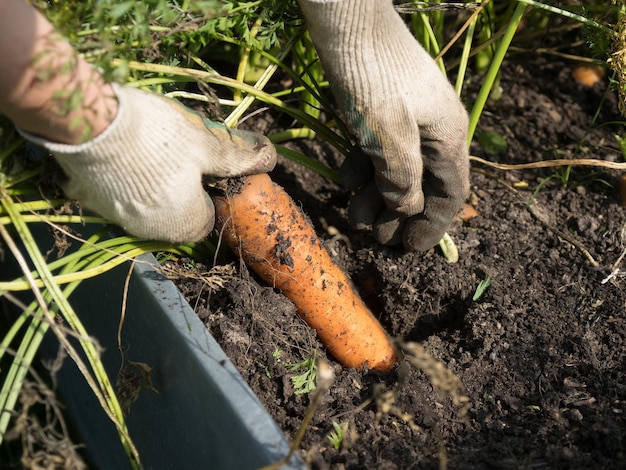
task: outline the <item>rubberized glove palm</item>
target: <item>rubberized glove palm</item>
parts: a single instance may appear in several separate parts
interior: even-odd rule
[[[119,101],[118,114],[105,131],[89,142],[79,145],[67,145],[52,142],[23,133],[28,139],[45,147],[52,153],[69,178],[64,190],[69,197],[77,199],[85,207],[93,210],[136,236],[173,242],[189,242],[202,240],[214,226],[214,206],[202,186],[202,175],[222,178],[270,171],[275,164],[276,158],[274,147],[266,137],[249,132],[230,130],[223,125],[204,120],[177,102],[159,95],[123,86],[113,85]]]
[[[348,157],[342,168],[342,182],[351,189],[356,189],[349,212],[350,221],[356,229],[372,227],[378,241],[385,244],[403,243],[408,250],[422,251],[434,246],[441,238],[469,192],[469,164],[467,142],[467,113],[451,86],[433,60],[414,38],[394,9],[391,0],[299,0],[309,31],[334,94],[345,115],[347,125],[356,138],[364,155],[357,153]]]

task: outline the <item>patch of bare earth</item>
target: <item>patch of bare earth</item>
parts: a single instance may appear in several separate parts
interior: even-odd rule
[[[296,315],[294,306],[271,287],[262,285],[235,259],[231,259],[238,271],[222,289],[210,290],[201,280],[179,280],[177,284],[289,439],[294,438],[309,403],[309,395],[296,393],[286,364],[303,361],[314,351],[333,365],[336,379],[316,413],[302,443],[302,454],[312,468],[381,469],[437,468],[445,457],[450,468],[617,468],[623,466],[626,426],[626,262],[618,262],[626,247],[626,210],[619,206],[614,185],[618,173],[600,169],[572,168],[566,187],[554,176],[533,195],[544,178],[563,173],[563,168],[504,172],[473,164],[471,202],[479,215],[466,221],[456,221],[449,232],[459,247],[460,261],[450,265],[437,249],[418,255],[376,244],[369,235],[351,231],[345,218],[349,197],[341,188],[289,162],[282,160],[272,176],[299,202],[315,224],[333,257],[348,271],[362,295],[394,339],[416,342],[457,376],[471,401],[464,417],[450,393],[433,384],[432,376],[405,359],[395,372],[384,374],[345,369],[329,358],[311,330]],[[522,163],[557,158],[590,158],[614,161],[622,159],[613,135],[624,130],[610,122],[619,119],[615,97],[605,93],[605,82],[587,89],[571,79],[572,64],[538,58],[530,62],[506,63],[501,80],[505,93],[501,100],[489,104],[480,129],[498,131],[509,145],[500,155],[488,155],[474,144],[472,154],[503,163]],[[325,146],[310,140],[297,145],[309,155],[334,162],[335,156]],[[327,437],[335,423],[349,423],[340,450],[335,450]],[[489,275],[492,283],[478,300],[472,300],[478,283]]]

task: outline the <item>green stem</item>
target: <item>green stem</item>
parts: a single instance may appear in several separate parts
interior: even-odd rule
[[[483,84],[477,96],[469,117],[468,146],[471,142],[479,120],[495,81],[507,51],[514,36],[527,6],[521,2],[517,4],[505,33],[496,50],[492,61],[488,70]]]
[[[135,468],[140,468],[139,456],[128,434],[122,411],[112,386],[101,362],[94,343],[89,339],[86,331],[68,301],[66,295],[56,282],[36,244],[35,240],[12,200],[5,193],[1,199],[2,205],[7,213],[13,218],[13,225],[25,247],[30,259],[45,285],[45,297],[34,283],[34,279],[30,279],[31,288],[46,319],[45,329],[50,327],[55,331],[55,335],[74,362],[101,404],[104,411],[115,425],[123,445],[131,462]],[[23,381],[37,349],[30,341],[23,351],[21,344],[16,357],[17,365],[11,368],[16,370],[11,375],[14,380],[5,382],[2,389],[3,402],[0,402],[0,409],[5,412],[0,418],[0,440],[5,432],[10,415],[7,411],[14,408]],[[53,315],[45,306],[51,302],[63,315],[66,321],[80,336],[79,342],[90,363],[93,373],[89,371],[77,352],[55,321]],[[0,224],[0,233],[7,243],[12,245],[12,251],[26,274],[26,263],[4,226]],[[40,342],[43,335],[36,326],[34,332],[29,338]]]
[[[426,14],[424,13],[417,13],[418,17],[422,20],[424,40],[424,43],[427,44],[427,50],[432,57],[438,56],[440,52],[440,46],[436,36]],[[444,63],[442,57],[436,60],[437,64],[445,76],[447,74]]]
[[[254,95],[248,94],[245,98],[241,99],[240,91],[245,87],[240,88],[235,88],[236,91],[233,96],[233,101],[241,101],[240,103],[227,117],[223,122],[229,127],[235,127],[241,117],[246,112],[256,99]],[[278,63],[282,62],[287,56],[297,37],[294,35],[276,59],[278,61],[269,65],[255,84],[253,88],[260,91],[265,87],[278,68]],[[240,84],[245,85],[244,80],[237,80]]]
[[[320,162],[319,161],[306,156],[296,151],[280,145],[275,145],[277,153],[309,169],[334,182],[338,182],[339,178],[338,173]]]
[[[163,242],[148,240],[139,240],[132,237],[115,237],[93,245],[88,241],[84,242],[80,249],[48,264],[48,269],[52,272],[59,269],[64,269],[61,274],[53,275],[54,281],[59,285],[85,280],[102,274],[114,268],[143,254],[161,251],[166,251],[183,256],[189,256],[193,258],[199,258],[208,254],[199,252],[200,245],[174,245]],[[37,287],[44,287],[44,280],[38,279],[39,275],[35,272],[30,275],[32,280],[23,277],[6,282],[0,282],[0,290],[7,291],[20,291],[29,290],[33,284]]]
[[[276,97],[289,96],[298,93],[302,92],[310,89],[306,86],[302,85],[298,86],[288,89],[287,89],[272,93],[272,96]],[[316,84],[321,88],[319,89],[324,88],[329,86],[329,81],[322,81]]]
[[[294,128],[276,133],[269,136],[269,138],[272,142],[276,144],[284,142],[291,140],[300,139],[309,139],[314,137],[315,133],[311,129],[307,128]]]
[[[557,7],[533,0],[518,0],[518,2],[551,12],[569,18],[573,19],[588,26],[599,29],[611,36],[615,36],[617,32],[595,21],[585,17]]]
[[[102,224],[107,222],[106,220],[98,216],[63,215],[52,215],[30,214],[22,214],[23,220],[27,223],[44,222],[60,224]],[[0,217],[0,225],[9,225],[12,221],[10,217],[6,216],[4,217]]]
[[[245,81],[245,77],[248,66],[251,49],[248,47],[241,47],[241,54],[239,62],[236,76],[236,80],[243,83]],[[250,37],[255,38],[258,33],[260,27],[262,23],[262,17],[258,17],[250,30]],[[239,89],[234,89],[233,96],[233,101],[241,101],[241,93]]]
[[[455,90],[458,96],[460,97],[462,93],[463,85],[465,79],[465,75],[471,51],[476,22],[476,16],[471,22],[467,30],[464,44],[459,64],[457,77],[455,85]]]
[[[321,68],[321,64],[317,60],[317,54],[313,46],[312,40],[307,32],[300,37],[293,47],[294,57],[296,61],[296,70],[301,82],[306,85],[304,90],[300,94],[300,98],[302,102],[302,109],[308,114],[318,120],[321,113],[321,104],[319,98],[319,93],[318,84],[323,80],[323,72]]]

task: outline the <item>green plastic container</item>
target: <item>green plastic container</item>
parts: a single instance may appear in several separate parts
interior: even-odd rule
[[[255,469],[281,460],[288,453],[288,445],[283,434],[175,286],[143,260],[153,264],[157,261],[150,255],[139,258],[131,278],[122,333],[122,343],[128,360],[146,364],[151,368],[152,385],[156,391],[142,389],[127,418],[130,434],[138,449],[144,468],[158,470],[231,469],[236,470]],[[58,388],[80,440],[84,443],[89,460],[89,468],[106,470],[131,468],[114,427],[101,409],[72,362],[67,358],[59,374]],[[101,276],[85,281],[69,299],[90,333],[96,337],[104,349],[103,362],[114,382],[123,360],[117,346],[117,338],[125,279],[130,267],[126,264]],[[51,336],[42,349],[44,356],[55,357],[59,351],[57,342]],[[295,455],[289,465],[280,468],[304,468],[302,461]]]

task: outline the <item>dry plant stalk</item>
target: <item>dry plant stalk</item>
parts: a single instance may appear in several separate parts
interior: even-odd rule
[[[393,415],[405,422],[413,431],[419,431],[421,430],[420,426],[416,424],[415,417],[411,414],[403,411],[395,404],[396,400],[396,392],[393,390],[384,391],[385,385],[383,384],[375,384],[373,388],[373,394],[377,409],[376,414],[376,421],[379,422],[384,415]]]
[[[35,374],[36,381],[26,381],[21,389],[19,399],[22,408],[17,411],[14,420],[14,427],[7,432],[6,441],[20,439],[22,451],[21,462],[24,468],[39,469],[48,469],[53,468],[82,470],[87,468],[78,451],[78,447],[71,440],[67,426],[64,420],[62,408],[53,391]],[[45,411],[45,423],[40,422],[40,412],[33,412],[32,409],[42,407]]]
[[[461,418],[466,418],[470,405],[470,400],[459,378],[439,360],[426,351],[420,344],[411,342],[407,343],[400,342],[399,345],[403,352],[406,360],[413,366],[426,374],[434,389],[443,395],[449,395],[455,407],[459,409],[458,413]],[[401,410],[396,404],[396,394],[394,390],[385,391],[384,384],[374,385],[374,399],[377,409],[376,418],[379,422],[385,414],[397,417],[407,424],[412,431],[421,431],[420,426],[416,423],[414,415]],[[446,447],[437,419],[433,419],[433,425],[432,429],[438,443],[439,470],[445,470],[449,467]],[[427,410],[427,416],[434,418]]]
[[[217,291],[225,287],[228,281],[234,278],[236,274],[236,270],[233,264],[220,265],[216,265],[207,271],[198,270],[196,271],[183,268],[175,264],[165,264],[158,267],[159,271],[166,277],[171,280],[192,279],[200,281],[206,285],[212,291]]]
[[[471,161],[479,163],[499,170],[512,171],[526,169],[532,169],[547,168],[569,166],[589,166],[620,170],[626,170],[626,162],[614,162],[595,159],[557,159],[517,164],[507,164],[492,162],[473,155],[469,157]]]
[[[128,364],[121,369],[118,374],[116,384],[116,392],[118,393],[120,404],[125,415],[129,415],[132,405],[136,402],[139,397],[141,390],[146,389],[158,394],[158,390],[153,386],[152,379],[152,368],[147,364],[142,362],[128,361]]]
[[[446,394],[450,396],[454,405],[459,409],[458,415],[462,418],[466,418],[468,412],[471,404],[470,398],[465,391],[464,387],[458,377],[440,361],[427,352],[420,344],[411,342],[409,343],[402,343],[400,346],[406,354],[406,358],[411,365],[421,370],[428,376],[432,386],[442,394]],[[439,470],[447,470],[448,466],[448,459],[447,452],[440,428],[435,421],[433,429],[438,442]]]
[[[419,343],[408,342],[410,343],[401,343],[401,347],[406,354],[406,359],[415,367],[421,370],[428,376],[431,383],[435,389],[450,396],[454,404],[459,410],[459,417],[465,417],[470,407],[470,399],[465,390],[463,385],[458,377],[440,361],[427,352]]]
[[[626,15],[621,15],[619,22],[616,26],[615,33],[612,44],[612,52],[611,57],[608,62],[613,70],[616,74],[618,82],[618,94],[619,98],[618,103],[619,109],[622,115],[626,116]],[[626,0],[613,0],[613,4],[621,4],[622,7],[626,7]]]

